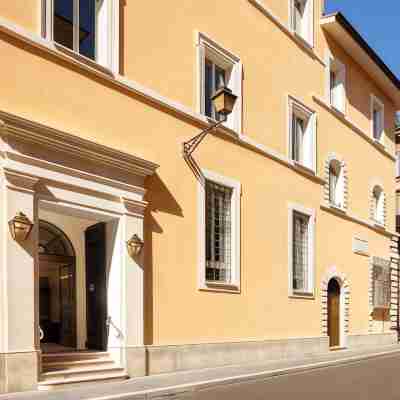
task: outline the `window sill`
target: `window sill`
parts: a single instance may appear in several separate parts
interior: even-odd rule
[[[304,47],[306,51],[311,52],[314,54],[314,47],[313,43],[311,43],[306,39],[297,33],[293,31],[292,31],[295,41],[299,43],[302,47]]]
[[[382,140],[379,140],[375,138],[373,138],[374,144],[379,147],[383,150],[385,150],[386,149],[384,143],[383,145]]]
[[[329,203],[328,206],[335,211],[345,214],[346,212],[346,210],[341,206],[337,205],[333,203]]]
[[[302,299],[311,300],[315,300],[315,296],[314,293],[303,293],[297,292],[299,293],[294,292],[288,296],[290,297],[288,298],[295,299]]]
[[[375,227],[375,228],[380,230],[385,231],[385,225],[382,223],[378,221],[374,220],[372,220],[373,224]]]
[[[240,285],[228,283],[218,282],[207,281],[203,283],[203,285],[198,289],[201,291],[224,292],[229,293],[236,293],[236,294],[240,293]]]
[[[316,176],[316,172],[312,169],[304,165],[297,161],[293,160],[292,159],[293,166],[297,169],[309,175]]]
[[[52,41],[50,41],[51,46],[57,51],[61,52],[79,62],[84,64],[88,66],[112,77],[114,76],[113,72],[109,68],[105,67],[93,60],[68,48],[56,42]]]

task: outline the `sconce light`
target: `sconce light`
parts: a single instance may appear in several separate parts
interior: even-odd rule
[[[26,217],[26,215],[19,211],[16,216],[9,221],[9,228],[12,238],[16,241],[20,242],[25,241],[28,237],[33,227],[33,223]]]
[[[144,246],[144,244],[143,240],[139,238],[140,237],[136,234],[135,234],[126,242],[128,254],[133,258],[138,256],[141,252]]]

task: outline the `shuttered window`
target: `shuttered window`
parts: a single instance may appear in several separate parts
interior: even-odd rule
[[[374,308],[389,308],[390,304],[391,290],[390,291],[391,283],[390,264],[388,263],[385,265],[373,265],[373,300]]]
[[[231,278],[232,239],[232,213],[231,209],[233,188],[226,187],[208,180],[206,182],[206,208],[205,212],[206,218],[206,281],[213,282],[231,283]]]
[[[302,214],[298,212],[294,212],[293,215],[293,284],[293,290],[296,292],[306,293],[308,289],[309,249],[309,216]]]

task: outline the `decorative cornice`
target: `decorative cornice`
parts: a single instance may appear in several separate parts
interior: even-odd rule
[[[2,169],[6,182],[6,186],[10,189],[27,192],[32,193],[35,191],[35,187],[39,180],[38,178],[34,177],[18,172],[6,167],[2,168]]]
[[[255,7],[265,16],[272,22],[285,34],[296,44],[300,47],[312,58],[320,63],[324,68],[326,65],[324,61],[315,51],[313,47],[300,37],[293,33],[285,23],[280,20],[272,11],[270,8],[265,5],[262,1],[258,0],[247,0]]]
[[[145,210],[148,205],[148,202],[144,201],[134,200],[123,197],[121,197],[121,200],[124,205],[126,210],[126,214],[131,215],[138,216],[142,216],[143,218]]]
[[[3,128],[0,133],[6,136],[13,136],[30,143],[40,144],[49,148],[81,158],[122,170],[141,176],[148,176],[153,174],[158,167],[158,165],[140,158],[82,138],[42,124],[28,120],[18,116],[0,110],[0,118]]]
[[[383,226],[377,225],[373,223],[358,217],[347,212],[342,211],[332,207],[328,204],[320,204],[320,208],[325,211],[345,219],[364,226],[371,229],[377,233],[390,237],[394,236],[398,236],[398,234],[387,229]]]
[[[322,98],[316,95],[312,95],[315,102],[323,107],[338,119],[373,146],[376,149],[381,153],[393,161],[397,161],[395,155],[389,152],[382,144],[378,143],[369,135],[365,131],[359,127],[346,116],[336,110]]]

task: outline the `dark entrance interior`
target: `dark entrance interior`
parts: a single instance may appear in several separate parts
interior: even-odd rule
[[[340,286],[336,279],[331,279],[328,285],[328,331],[330,347],[336,347],[340,345]]]
[[[39,309],[40,327],[42,335],[41,344],[42,352],[57,352],[74,351],[77,347],[77,312],[76,255],[72,243],[63,231],[56,226],[44,220],[39,221]],[[91,350],[107,351],[108,330],[107,325],[107,282],[106,259],[106,223],[99,223],[89,227],[83,232],[85,241],[86,305],[86,314],[87,334],[86,349]]]
[[[76,307],[75,284],[75,253],[72,244],[66,235],[58,228],[54,225],[40,219],[39,226],[39,307],[40,327],[43,335],[41,343],[45,344],[44,349],[69,348],[76,348]]]
[[[105,351],[107,348],[107,340],[108,336],[107,321],[107,282],[106,259],[106,223],[99,223],[86,229],[85,234],[86,268],[86,288],[87,310],[87,349]]]

